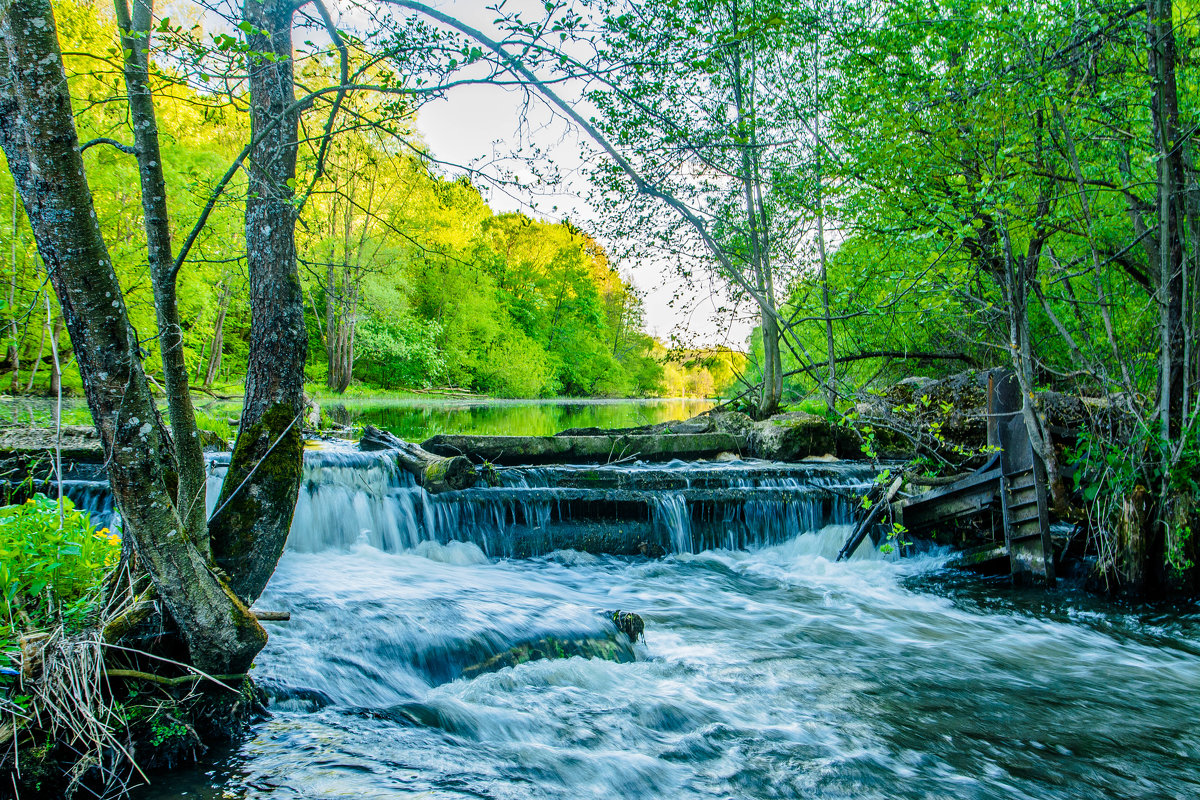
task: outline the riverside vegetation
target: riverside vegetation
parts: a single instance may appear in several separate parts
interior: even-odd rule
[[[1183,2],[853,2],[840,4],[687,0],[546,2],[530,17],[498,5],[488,32],[415,0],[328,4],[248,0],[239,8],[155,7],[151,1],[12,0],[0,17],[0,141],[7,167],[5,372],[11,393],[80,391],[102,442],[109,481],[122,521],[120,550],[72,510],[41,498],[4,511],[8,653],[20,648],[20,675],[45,691],[9,698],[9,741],[54,762],[70,750],[86,754],[44,787],[125,786],[133,744],[114,735],[114,718],[138,724],[140,743],[176,743],[167,763],[197,746],[199,730],[234,736],[258,705],[247,672],[268,636],[251,610],[281,556],[301,483],[306,385],[334,393],[447,385],[500,396],[702,394],[719,392],[760,420],[799,406],[837,424],[874,454],[889,435],[908,441],[934,471],[962,468],[944,433],[964,412],[927,382],[967,368],[1011,367],[1020,383],[1027,434],[1046,470],[1055,511],[1080,527],[1110,588],[1137,594],[1195,593],[1200,576],[1200,348],[1197,341],[1200,223],[1194,143],[1200,9]],[[421,106],[468,82],[521,87],[571,123],[583,139],[596,219],[581,225],[492,212],[477,186],[487,179],[524,193],[535,189],[493,170],[460,177],[440,168],[414,129]],[[688,284],[713,286],[721,313],[757,320],[746,354],[718,348],[669,351],[646,334],[640,296],[614,266],[635,255],[677,270]],[[244,401],[227,477],[210,520],[194,390],[239,391]],[[551,183],[553,168],[535,153],[533,180]],[[1072,407],[1067,430],[1052,409]]]

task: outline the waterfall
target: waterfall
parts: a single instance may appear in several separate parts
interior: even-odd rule
[[[424,542],[473,544],[490,557],[530,557],[561,549],[625,555],[660,555],[716,549],[749,549],[783,543],[803,533],[853,522],[857,497],[866,492],[874,475],[870,467],[857,464],[780,464],[765,462],[672,462],[667,464],[579,465],[499,468],[488,476],[494,485],[431,496],[385,452],[362,453],[343,443],[306,451],[302,482],[287,548],[293,552],[314,553],[366,545],[388,553],[412,550]],[[78,506],[90,510],[97,525],[106,524],[112,510],[106,482],[74,481],[67,490]],[[209,456],[208,508],[211,515],[228,465],[228,453]]]

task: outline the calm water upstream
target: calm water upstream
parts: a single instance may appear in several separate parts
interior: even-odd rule
[[[320,402],[327,415],[342,424],[375,425],[409,441],[420,441],[437,434],[550,435],[566,429],[587,427],[622,428],[686,419],[714,407],[716,401],[701,399],[593,399],[567,398],[546,400],[454,399],[383,398],[321,398]],[[51,425],[53,418],[54,402],[44,398],[11,398],[0,402],[0,425]],[[217,419],[236,418],[240,413],[241,401],[214,401],[197,396],[195,400],[200,410]],[[71,398],[64,401],[63,420],[69,424],[89,424],[90,417],[84,400]]]
[[[651,512],[652,524],[684,525],[669,538],[681,545],[664,559],[602,557],[561,550],[530,559],[498,559],[485,554],[508,521],[477,543],[458,542],[447,511],[416,496],[422,491],[359,459],[312,464],[289,547],[259,607],[292,611],[290,623],[269,623],[270,641],[254,672],[271,696],[270,714],[243,745],[199,769],[159,777],[142,798],[552,798],[564,800],[634,798],[1037,798],[1200,798],[1200,614],[1117,609],[1073,596],[1028,595],[947,575],[937,554],[899,561],[864,547],[846,564],[831,561],[848,529],[835,507],[825,518],[747,503],[738,525],[790,523],[794,528],[753,549],[687,552],[687,517]],[[578,658],[532,662],[468,680],[457,676],[463,664],[547,634],[581,636],[606,631],[602,611],[628,609],[643,614],[648,628],[636,662],[623,664]],[[811,482],[853,486],[857,473],[837,473]],[[746,468],[731,464],[727,485],[749,486]],[[720,478],[707,469],[687,475],[687,486]]]
[[[365,400],[323,401],[327,413],[345,423],[376,425],[406,440],[419,441],[437,434],[550,435],[571,428],[595,427],[604,428],[624,428],[686,419],[714,407],[714,401],[699,399],[564,399],[553,400]]]

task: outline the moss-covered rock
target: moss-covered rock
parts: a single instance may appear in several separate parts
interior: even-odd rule
[[[754,424],[749,435],[749,449],[755,457],[775,461],[796,462],[815,456],[832,455],[841,458],[851,458],[861,455],[861,449],[852,432],[822,417],[801,412],[780,414]]]
[[[637,660],[634,645],[639,639],[644,639],[645,624],[641,616],[635,613],[617,610],[606,614],[614,627],[610,634],[587,636],[549,635],[520,643],[504,651],[463,669],[462,677],[469,678],[534,661],[556,658],[597,658],[618,663],[627,663]]]
[[[547,636],[519,644],[505,651],[464,669],[462,675],[469,678],[534,661],[556,658],[569,658],[577,656],[584,658],[596,658],[619,663],[628,663],[637,659],[631,642],[625,635],[614,632],[612,636],[574,637]]]

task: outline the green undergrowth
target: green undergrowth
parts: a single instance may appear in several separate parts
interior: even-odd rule
[[[212,432],[223,440],[228,441],[232,440],[236,434],[234,427],[228,421],[231,416],[238,416],[235,414],[231,415],[223,414],[219,411],[212,411],[197,409],[195,414],[197,429]]]
[[[19,665],[19,644],[21,636],[62,627],[69,633],[80,630],[95,621],[99,609],[104,578],[120,557],[120,540],[106,529],[95,530],[87,513],[76,509],[68,498],[63,498],[61,510],[57,501],[37,493],[23,504],[0,507],[0,613],[0,666],[16,669]]]

